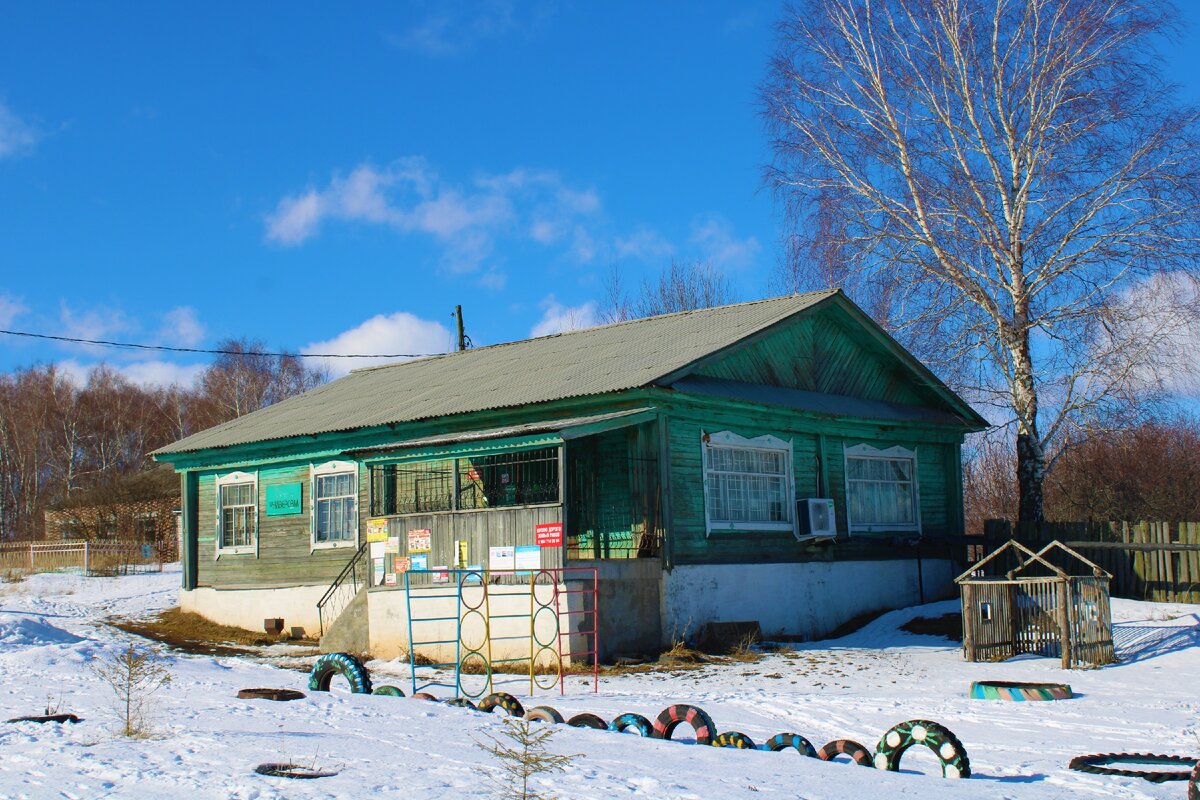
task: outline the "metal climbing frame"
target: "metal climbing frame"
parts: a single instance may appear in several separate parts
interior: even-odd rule
[[[404,573],[412,694],[436,686],[452,689],[458,696],[477,699],[494,690],[496,666],[527,662],[530,693],[538,689],[553,689],[555,684],[565,693],[563,678],[568,661],[572,666],[585,657],[591,662],[594,691],[598,691],[597,576],[596,568],[563,568],[516,572],[491,572],[462,569],[436,570],[412,570]],[[521,577],[528,573],[529,613],[493,613],[491,596],[501,577]],[[529,642],[528,655],[493,658],[493,643],[525,641]],[[440,650],[453,646],[454,660],[418,664],[418,649],[433,647]],[[438,670],[454,668],[454,683],[435,679],[419,682],[417,667]],[[519,624],[502,621],[528,619],[528,632],[497,635],[494,624],[516,631]],[[475,693],[464,685],[463,675],[482,675],[484,685]],[[502,596],[516,600],[519,596],[510,582]],[[476,628],[482,632],[478,639],[463,629]],[[514,603],[502,603],[498,611],[509,611]],[[510,652],[523,649],[518,645],[508,648]],[[505,671],[512,676],[521,672]]]
[[[573,668],[577,659],[588,657],[592,666],[593,691],[598,693],[598,574],[596,568],[558,568],[537,570],[530,578],[530,693],[537,688],[552,689],[554,684],[539,680],[538,666],[540,657],[550,651],[554,652],[557,671],[555,675],[561,694],[565,693],[565,665],[568,661]],[[547,610],[553,613],[555,631],[552,638],[538,636],[538,621]],[[544,601],[538,595],[538,586],[553,587],[548,600]],[[578,650],[572,644],[573,639],[577,641],[581,639],[587,644]],[[580,620],[573,631],[571,622],[577,618]],[[539,582],[542,577],[549,577],[549,582]]]

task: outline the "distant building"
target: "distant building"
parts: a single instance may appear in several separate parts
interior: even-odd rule
[[[49,541],[119,542],[123,544],[152,545],[163,562],[178,559],[181,531],[180,504],[181,494],[179,480],[171,470],[159,468],[124,476],[113,483],[76,493],[70,500],[44,511],[45,538]]]

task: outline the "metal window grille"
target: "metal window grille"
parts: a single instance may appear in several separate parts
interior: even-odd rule
[[[380,516],[453,510],[454,492],[454,462],[449,460],[390,465],[371,466],[372,491],[371,496],[371,516]]]
[[[255,494],[256,484],[252,482],[229,484],[220,486],[221,510],[221,547],[246,547],[253,546],[256,527],[257,504]]]
[[[709,446],[707,450],[708,464],[707,474],[710,519],[715,522],[738,523],[788,523],[793,519],[789,497],[786,452],[782,451],[716,446]]]
[[[458,459],[458,508],[463,509],[477,509],[557,502],[559,498],[559,465],[558,448],[552,447],[487,456]]]

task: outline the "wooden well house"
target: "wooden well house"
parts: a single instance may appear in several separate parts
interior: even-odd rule
[[[1061,658],[1063,668],[1098,666],[1115,662],[1109,596],[1110,574],[1072,549],[1055,540],[1036,552],[1011,539],[955,579],[961,590],[965,658],[969,661],[996,661],[1027,653]]]

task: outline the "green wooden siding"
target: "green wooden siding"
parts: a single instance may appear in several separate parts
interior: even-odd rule
[[[274,586],[331,583],[352,555],[357,545],[334,548],[312,550],[310,543],[310,509],[311,505],[310,464],[304,463],[258,470],[258,553],[216,555],[216,477],[226,472],[205,472],[198,476],[198,513],[197,586]],[[294,516],[267,516],[264,505],[267,485],[302,483],[302,513]],[[359,469],[360,519],[365,476]]]
[[[860,327],[843,320],[844,313],[837,309],[825,309],[811,313],[702,365],[695,373],[707,377],[857,397],[865,399],[918,405],[935,402],[931,393],[919,391],[913,382],[911,369],[871,343]]]

